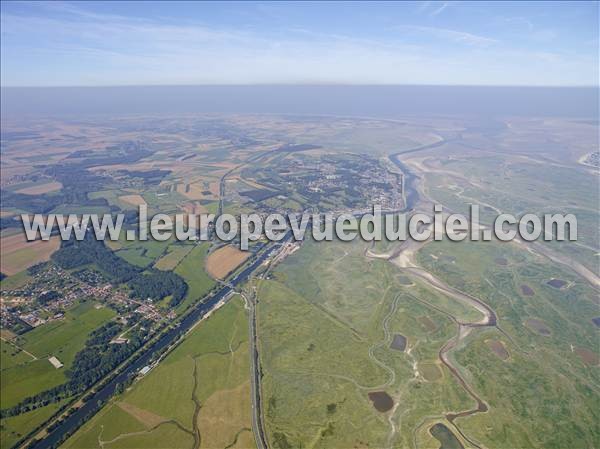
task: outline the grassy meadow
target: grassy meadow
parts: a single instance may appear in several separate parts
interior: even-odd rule
[[[15,405],[25,398],[64,383],[67,379],[64,373],[71,365],[77,352],[83,349],[86,340],[91,332],[115,316],[115,312],[106,307],[96,309],[94,302],[89,301],[79,304],[67,311],[63,319],[42,325],[9,342],[2,340],[0,358],[0,399],[1,409]],[[27,434],[57,411],[62,403],[56,403],[13,417],[1,419],[0,438],[2,447],[10,447],[23,436]],[[56,370],[47,359],[51,356],[56,356],[65,366]]]
[[[440,294],[429,292],[416,282],[408,284],[396,267],[382,260],[367,259],[364,255],[366,243],[357,241],[352,243],[330,242],[309,242],[277,267],[271,280],[261,282],[258,292],[260,355],[264,375],[262,383],[267,431],[272,446],[276,448],[297,447],[308,442],[315,447],[412,447],[425,416],[443,419],[443,410],[465,409],[471,406],[470,399],[437,358],[438,350],[456,333],[456,327],[445,313],[450,312],[467,317],[479,316]],[[367,393],[384,390],[394,401],[394,407],[388,412],[376,411]],[[393,334],[400,334],[408,338],[405,352],[390,349]]]
[[[424,247],[419,256],[420,264],[451,285],[478,296],[497,311],[500,327],[507,335],[492,329],[472,334],[455,356],[465,375],[490,405],[490,412],[456,421],[463,430],[490,448],[521,447],[591,447],[600,436],[600,414],[597,408],[597,392],[600,387],[600,374],[597,364],[587,362],[577,351],[583,349],[599,355],[598,330],[590,319],[598,315],[597,293],[584,281],[558,265],[549,264],[546,259],[531,254],[512,243],[472,242],[453,243],[448,241]],[[511,355],[506,362],[495,355],[485,343],[489,338],[502,341]],[[541,321],[550,332],[547,336],[528,324],[532,319]],[[550,279],[564,279],[568,284],[559,290],[547,284]]]
[[[174,270],[174,272],[182,276],[188,285],[188,291],[182,303],[178,306],[177,310],[182,310],[199,299],[204,295],[214,286],[215,282],[204,269],[207,255],[209,247],[209,243],[205,243],[197,245],[182,259]]]
[[[200,448],[228,447],[233,448],[248,448],[254,446],[254,438],[251,431],[251,418],[247,314],[240,299],[233,299],[194,328],[179,345],[159,364],[122,394],[112,399],[100,412],[69,439],[62,447],[69,448],[144,448],[194,448],[195,435],[199,435]]]
[[[91,332],[115,316],[115,312],[106,307],[96,308],[94,302],[89,301],[79,304],[66,312],[64,318],[42,325],[15,339],[14,343],[35,356],[35,360],[28,356],[24,358],[25,353],[19,352],[13,356],[11,351],[4,352],[4,344],[1,356],[2,363],[1,390],[1,407],[5,408],[16,404],[22,399],[63,383],[66,379],[64,372],[71,364],[77,352],[83,349],[86,339]],[[64,364],[64,368],[56,369],[48,362],[49,356],[55,356]],[[16,356],[23,363],[16,363]]]

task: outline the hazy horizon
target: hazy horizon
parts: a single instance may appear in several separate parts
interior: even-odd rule
[[[366,85],[196,85],[192,86],[109,86],[87,87],[2,87],[1,106],[2,114],[13,116],[24,115],[114,114],[197,113],[266,113],[312,115],[367,116],[392,118],[404,115],[475,115],[484,117],[517,116],[550,116],[595,118],[599,116],[598,108],[599,89],[595,87],[536,87],[486,86]]]
[[[600,449],[600,264],[600,56],[599,1],[132,1],[0,1],[0,344],[0,449],[137,449],[445,448]]]

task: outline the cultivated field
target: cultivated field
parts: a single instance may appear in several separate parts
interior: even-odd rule
[[[6,275],[14,275],[40,262],[48,261],[52,253],[56,251],[60,246],[60,239],[57,235],[52,237],[47,241],[40,240],[30,241],[27,240],[23,231],[18,233],[0,238],[1,257],[0,268],[0,272]]]
[[[124,195],[119,197],[119,200],[126,203],[134,206],[145,205],[147,204],[143,197],[141,195],[137,194],[131,194],[129,195]]]
[[[468,213],[468,204],[479,204],[483,223],[488,224],[500,213],[576,213],[579,241],[558,243],[432,242],[403,254],[397,266],[385,258],[399,248],[397,242],[306,242],[263,278],[255,279],[262,400],[267,438],[272,449],[304,447],[361,448],[580,448],[597,447],[600,436],[600,367],[598,292],[599,237],[597,171],[578,162],[597,145],[597,124],[579,120],[513,118],[494,122],[445,118],[406,118],[401,121],[351,118],[252,116],[208,117],[189,115],[178,117],[121,117],[68,123],[55,120],[32,123],[28,130],[13,127],[17,137],[3,142],[2,187],[2,217],[23,212],[82,213],[130,213],[137,205],[147,203],[150,213],[216,213],[220,203],[227,214],[263,208],[297,211],[308,207],[353,209],[366,189],[354,178],[363,166],[378,180],[377,165],[394,152],[416,177],[420,198],[416,208],[431,212],[432,203],[442,204],[446,212]],[[246,311],[236,299],[194,329],[170,355],[122,394],[114,398],[64,445],[70,448],[246,448],[255,445],[250,424],[250,390]],[[19,338],[2,331],[1,408],[65,381],[65,373],[90,331],[115,316],[108,308],[96,310],[88,302],[67,312],[65,319],[44,325]],[[175,310],[180,313],[204,296],[250,254],[215,242],[131,241],[121,240],[106,243],[119,256],[142,270],[171,270],[183,277],[190,289]],[[25,268],[50,257],[59,241],[27,243],[10,220],[3,221],[2,252],[2,289],[17,288],[30,278]],[[9,446],[53,413],[62,404],[54,404],[1,421],[2,447]],[[489,312],[451,294],[451,289],[484,302],[494,313],[492,326]],[[66,366],[56,370],[46,359],[55,355]],[[169,295],[159,305],[163,313],[169,306]],[[435,288],[427,274],[445,286]],[[219,202],[221,180],[226,192]],[[347,179],[350,189],[338,188]],[[420,268],[405,269],[409,261]]]
[[[90,421],[65,443],[63,447],[77,449],[86,448],[125,448],[142,447],[146,449],[183,448],[249,448],[254,447],[254,438],[251,431],[250,387],[248,378],[249,362],[246,313],[240,299],[233,299],[194,329],[179,346],[158,365],[123,394],[113,399]]]
[[[193,245],[172,245],[168,247],[168,248],[166,253],[155,262],[154,267],[158,269],[165,270],[174,270],[181,261],[194,247]]]
[[[61,189],[62,185],[60,182],[53,181],[47,182],[23,188],[16,190],[16,192],[24,194],[33,195],[43,194],[53,192]]]
[[[226,245],[210,253],[206,261],[206,270],[214,279],[223,279],[245,261],[251,254],[247,251],[242,251],[232,245]]]

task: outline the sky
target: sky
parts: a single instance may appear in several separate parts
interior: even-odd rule
[[[599,86],[599,7],[597,2],[488,2],[315,3],[303,2],[29,2],[1,1],[1,86],[96,86],[238,84],[390,84],[529,86]]]

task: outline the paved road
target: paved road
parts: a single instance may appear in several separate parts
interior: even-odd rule
[[[261,371],[259,354],[258,349],[258,342],[256,318],[257,292],[253,291],[251,295],[246,298],[249,310],[249,314],[248,318],[249,322],[250,358],[251,370],[251,388],[252,410],[252,428],[255,438],[257,449],[268,449],[268,442],[264,425],[262,405],[261,386]],[[283,248],[284,244],[290,241],[293,235],[289,230],[287,236],[282,240],[279,248]],[[274,251],[272,260],[277,259],[276,251]],[[271,267],[270,265],[265,274],[270,272]]]
[[[131,375],[135,375],[141,368],[150,362],[155,353],[164,351],[202,318],[216,307],[222,301],[227,301],[234,291],[234,287],[247,280],[254,271],[261,266],[264,261],[282,247],[283,242],[287,241],[287,237],[280,242],[272,244],[259,255],[251,264],[232,279],[229,285],[224,286],[211,296],[196,305],[194,309],[179,323],[147,348],[143,349],[139,356],[103,387],[92,395],[80,408],[75,410],[72,414],[54,428],[46,437],[32,445],[32,449],[49,449],[58,446],[64,439],[78,428],[82,422],[88,421],[102,406],[114,393],[117,384],[125,382]]]
[[[246,161],[234,167],[225,173],[221,178],[219,184],[219,201],[218,208],[215,220],[223,213],[224,201],[226,190],[226,178],[230,175],[235,171],[251,163],[254,163],[282,149],[279,147],[274,149],[259,153],[255,155],[251,155]]]
[[[249,331],[250,351],[251,371],[252,419],[252,428],[255,438],[257,449],[268,449],[268,443],[264,429],[262,409],[260,378],[261,375],[259,355],[257,347],[256,318],[256,308],[255,297],[248,298],[249,314]]]

